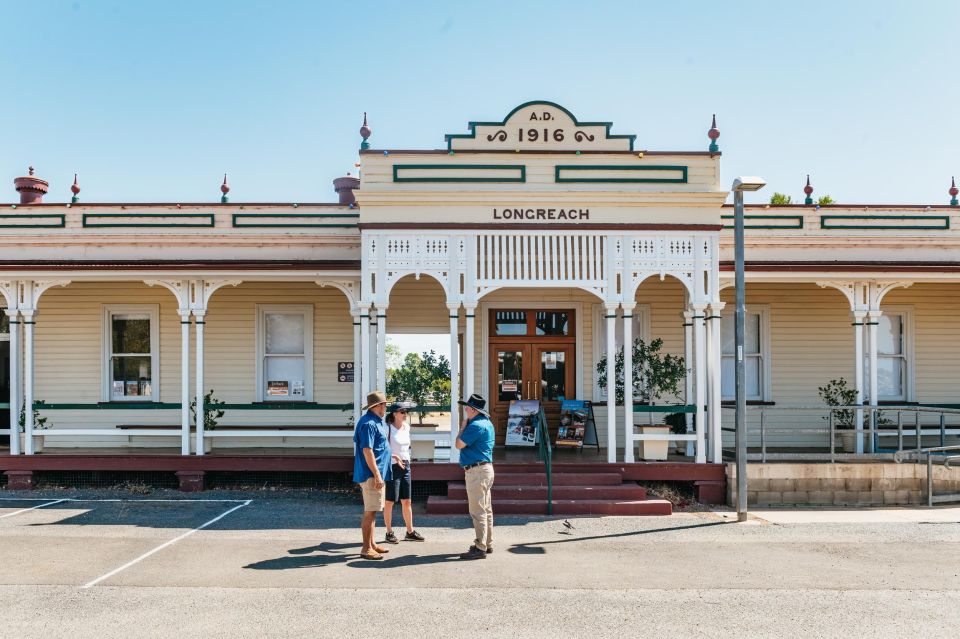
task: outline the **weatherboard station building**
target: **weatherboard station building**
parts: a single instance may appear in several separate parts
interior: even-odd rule
[[[14,180],[21,197],[0,215],[0,290],[3,301],[1,398],[9,415],[9,449],[0,462],[11,487],[30,484],[33,472],[62,469],[176,470],[186,486],[201,484],[204,472],[215,470],[338,470],[350,445],[350,429],[367,390],[385,387],[387,333],[449,333],[454,397],[487,396],[501,444],[511,399],[539,399],[554,434],[562,400],[577,398],[593,402],[601,452],[588,461],[616,465],[633,478],[696,479],[706,499],[716,499],[723,477],[723,447],[731,445],[723,406],[733,395],[733,265],[730,192],[720,181],[719,132],[714,121],[703,151],[641,150],[634,135],[621,134],[608,122],[582,121],[558,104],[537,101],[520,105],[499,121],[471,122],[466,133],[449,134],[439,150],[372,149],[364,119],[358,175],[334,179],[338,203],[241,203],[229,201],[226,177],[220,203],[85,203],[76,179],[70,203],[43,201],[49,185],[31,172]],[[806,204],[747,206],[746,389],[752,405],[819,405],[818,387],[843,376],[863,403],[951,404],[960,381],[960,340],[954,339],[960,306],[960,273],[957,188],[944,205],[814,205],[808,183]],[[629,387],[622,406],[600,385],[597,364],[637,338],[663,340],[664,350],[684,357],[688,374],[682,393],[662,403],[677,404],[688,414],[685,433],[643,432],[655,411],[635,404]],[[803,427],[819,416],[793,415],[769,446],[804,448],[824,445],[823,436]],[[436,433],[436,459],[419,474],[421,479],[454,478],[457,451],[445,424]],[[226,411],[213,430],[193,421],[190,406],[212,390]],[[640,442],[680,441],[684,454],[665,463],[642,462],[637,455]]]

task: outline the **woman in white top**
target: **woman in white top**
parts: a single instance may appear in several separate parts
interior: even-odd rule
[[[394,502],[400,501],[406,529],[405,541],[424,541],[424,537],[413,528],[412,507],[411,501],[412,481],[410,447],[411,443],[410,428],[406,421],[406,407],[395,402],[387,408],[386,422],[388,426],[392,460],[392,479],[386,485],[386,493],[383,514],[386,531],[385,542],[395,544],[400,543],[392,529],[391,521]]]

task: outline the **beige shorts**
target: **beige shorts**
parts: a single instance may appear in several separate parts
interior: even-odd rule
[[[359,485],[362,491],[364,508],[364,512],[378,512],[383,511],[385,499],[385,485],[378,489],[375,486],[375,479],[371,477]]]

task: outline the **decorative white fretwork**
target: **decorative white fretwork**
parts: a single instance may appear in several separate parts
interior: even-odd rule
[[[515,231],[482,230],[468,236],[441,231],[424,231],[418,234],[383,231],[365,231],[360,298],[363,304],[387,305],[392,285],[406,275],[427,275],[437,280],[445,290],[447,305],[472,304],[488,293],[506,287],[554,288],[577,288],[588,291],[614,307],[633,299],[640,284],[647,278],[673,276],[683,284],[692,302],[705,304],[718,299],[716,233],[609,233],[593,230],[538,231],[519,229]]]
[[[317,280],[316,284],[322,288],[329,286],[337,289],[343,293],[347,299],[350,309],[350,313],[355,316],[359,314],[358,298],[359,296],[359,281],[346,279],[326,279],[322,280]]]

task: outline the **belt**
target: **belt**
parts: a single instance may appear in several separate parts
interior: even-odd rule
[[[464,470],[466,470],[481,466],[488,465],[492,463],[493,462],[487,461],[482,461],[476,463],[464,466]]]

